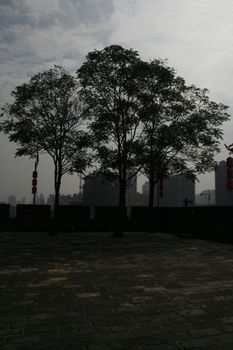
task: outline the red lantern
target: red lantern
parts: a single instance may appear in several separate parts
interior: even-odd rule
[[[34,170],[32,174],[32,194],[34,194],[34,196],[37,192],[37,186],[36,188],[37,184],[37,178],[38,174],[37,171]]]
[[[233,190],[233,159],[232,157],[228,157],[226,162],[227,164],[227,187],[229,190]]]

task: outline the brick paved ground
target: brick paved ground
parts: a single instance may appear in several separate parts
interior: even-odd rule
[[[233,349],[233,245],[182,238],[174,235],[158,234],[128,234],[124,239],[117,239],[109,234],[60,234],[54,237],[49,236],[45,233],[0,233],[0,350],[66,349],[90,350],[141,349],[149,350],[154,349],[193,349],[218,350]]]

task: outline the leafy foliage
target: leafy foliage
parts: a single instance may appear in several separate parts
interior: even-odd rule
[[[215,164],[214,156],[219,150],[219,143],[222,138],[221,124],[228,119],[227,109],[225,105],[210,100],[207,89],[199,89],[193,85],[187,87],[183,78],[176,76],[175,70],[167,65],[165,60],[142,61],[136,51],[113,45],[101,50],[95,50],[89,53],[86,60],[77,72],[77,79],[69,74],[61,67],[57,66],[47,71],[34,75],[29,82],[17,87],[12,93],[15,102],[3,107],[2,119],[0,130],[9,135],[9,140],[18,143],[16,155],[34,157],[39,153],[47,152],[52,158],[54,163],[54,182],[57,205],[62,176],[66,173],[76,171],[81,173],[96,158],[100,166],[100,171],[110,177],[118,177],[120,190],[119,197],[119,205],[124,207],[126,190],[134,180],[139,170],[148,177],[150,184],[150,205],[153,205],[153,192],[155,183],[161,178],[176,174],[185,174],[194,179],[197,174],[212,170]],[[83,124],[88,120],[88,132],[84,131]],[[87,153],[87,148],[93,147],[92,155]]]
[[[54,180],[56,199],[58,205],[61,176],[75,168],[81,172],[85,167],[89,163],[90,159],[87,155],[86,150],[90,143],[89,136],[81,129],[82,121],[80,117],[80,104],[77,93],[77,80],[69,74],[60,66],[55,67],[42,73],[38,73],[32,77],[29,82],[17,87],[12,93],[14,98],[14,102],[3,107],[3,115],[4,119],[1,123],[1,130],[5,133],[9,135],[9,140],[17,143],[18,146],[16,156],[24,156],[35,157],[38,151],[41,153],[46,152],[52,157],[55,169],[55,178]]]
[[[176,76],[174,70],[166,66],[166,62],[160,60],[149,63],[147,68],[148,72],[144,88],[140,97],[143,108],[141,113],[141,117],[143,125],[143,141],[139,143],[137,153],[139,162],[142,166],[142,172],[148,177],[150,184],[150,205],[153,206],[153,192],[155,183],[161,178],[177,174],[183,174],[194,179],[197,174],[212,170],[215,164],[214,159],[215,153],[219,151],[219,141],[222,137],[221,124],[229,118],[226,112],[227,107],[222,104],[218,104],[210,100],[206,89],[202,90],[195,87],[194,85],[187,87],[183,79]]]
[[[101,51],[96,50],[88,54],[87,60],[77,72],[81,87],[80,95],[84,105],[84,109],[83,113],[84,117],[89,119],[95,149],[98,160],[101,166],[101,171],[107,173],[111,172],[118,175],[120,190],[120,205],[125,205],[125,192],[131,181],[137,172],[136,160],[134,150],[135,144],[138,137],[138,133],[140,121],[139,113],[140,105],[138,98],[138,94],[140,90],[140,82],[139,77],[141,70],[141,62],[136,51],[124,49],[120,46],[115,45],[107,47]]]

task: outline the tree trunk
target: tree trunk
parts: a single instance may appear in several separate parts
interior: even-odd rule
[[[58,178],[55,185],[55,194],[54,209],[54,217],[56,220],[57,216],[59,204],[59,202],[60,188],[61,182]]]
[[[154,202],[155,186],[155,182],[153,178],[149,179],[149,190],[148,207],[148,214],[147,219],[148,223],[147,230],[149,232],[153,232],[154,228],[154,217],[152,209],[154,206]]]
[[[58,165],[54,161],[55,166],[54,175],[54,187],[55,191],[54,208],[54,218],[52,223],[51,234],[53,235],[57,234],[58,228],[57,222],[58,216],[59,198],[60,194],[61,178],[62,177],[61,172]]]
[[[148,203],[150,208],[154,207],[154,201],[155,185],[155,181],[151,179],[149,179],[149,203]]]
[[[121,181],[119,185],[119,207],[124,208],[126,207],[126,184]]]
[[[119,199],[118,212],[116,216],[116,220],[114,230],[114,235],[118,237],[123,237],[124,226],[125,222],[125,218],[126,198],[126,176],[120,177],[119,175]]]

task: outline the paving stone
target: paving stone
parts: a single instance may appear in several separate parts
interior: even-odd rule
[[[183,341],[181,341],[181,343],[184,347],[185,349],[189,349],[205,347],[208,345],[212,345],[213,347],[214,343],[213,340],[210,339],[206,337],[205,338],[191,339]]]
[[[211,338],[214,339],[215,343],[217,344],[221,343],[219,344],[230,344],[228,343],[232,344],[232,349],[233,347],[233,334],[231,333],[226,333],[218,335],[217,335]]]
[[[190,332],[192,336],[196,338],[197,336],[197,338],[205,336],[209,336],[221,334],[221,331],[215,328],[205,328],[201,329],[192,329]]]
[[[209,346],[206,346],[200,350],[214,350],[212,349],[217,350],[232,350],[233,348],[233,344],[231,343],[226,344],[226,343],[224,344],[220,344],[222,345],[216,344],[215,343],[213,348],[213,345]]]
[[[122,241],[107,233],[65,233],[52,237],[45,233],[21,233],[0,233],[0,349],[7,350],[103,350],[149,350],[153,349],[166,350],[204,349],[225,350],[233,349],[233,298],[232,294],[233,282],[232,262],[233,245],[197,240],[192,238],[186,239],[169,234],[156,234],[128,233]]]

